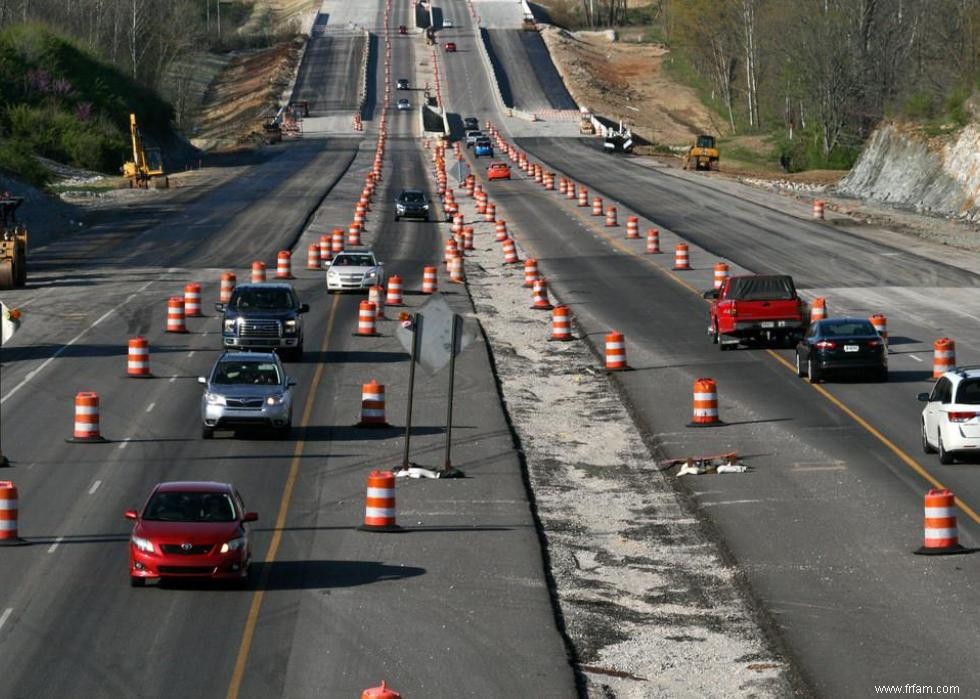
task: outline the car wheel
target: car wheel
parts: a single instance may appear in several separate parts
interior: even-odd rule
[[[397,222],[400,220],[400,217],[397,215],[394,216],[394,221]]]
[[[796,372],[799,377],[804,377],[806,373],[804,366],[801,360],[799,352],[795,352],[795,360]]]
[[[877,377],[877,381],[881,383],[888,382],[889,378],[889,373],[887,367],[881,368],[878,372]]]
[[[214,428],[204,425],[203,424],[201,432],[202,439],[212,439],[214,435]]]
[[[812,358],[808,358],[807,363],[807,378],[809,383],[814,384],[820,381],[821,376],[819,370],[815,366],[813,362]]]
[[[275,428],[275,438],[283,440],[290,438],[292,427],[291,422],[283,426]]]
[[[936,452],[936,449],[928,442],[927,438],[927,434],[924,423],[923,424],[921,430],[922,449],[925,454],[932,454]]]
[[[146,582],[145,578],[132,576],[130,578],[130,585],[135,588],[144,587]]]
[[[955,460],[953,454],[949,452],[944,448],[941,432],[938,432],[938,458],[940,463],[944,465],[952,464]]]

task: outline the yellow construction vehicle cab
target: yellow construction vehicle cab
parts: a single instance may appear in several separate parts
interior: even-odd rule
[[[133,156],[133,160],[125,162],[121,169],[125,177],[129,179],[131,187],[148,188],[151,178],[158,178],[155,182],[155,186],[166,188],[170,182],[164,173],[162,155],[159,148],[144,148],[141,134],[137,125],[136,114],[130,113],[130,128]]]
[[[26,265],[28,236],[26,227],[16,222],[15,210],[23,201],[23,197],[16,197],[7,192],[0,192],[0,289],[5,290],[25,286],[27,276]]]
[[[720,156],[715,144],[715,137],[702,134],[697,137],[695,145],[690,148],[685,158],[684,169],[709,170],[716,169]]]

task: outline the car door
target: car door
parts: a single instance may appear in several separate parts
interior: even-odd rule
[[[798,352],[800,359],[800,365],[804,366],[809,358],[812,345],[816,340],[818,326],[816,324],[812,324],[808,329],[802,341],[798,343]]]
[[[927,437],[931,444],[938,444],[937,437],[941,406],[949,403],[952,391],[951,381],[945,377],[941,377],[935,385],[924,410],[924,413]]]

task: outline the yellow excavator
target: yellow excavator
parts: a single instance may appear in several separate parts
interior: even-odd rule
[[[684,165],[684,169],[707,170],[717,169],[718,161],[720,157],[719,151],[716,147],[715,140],[713,136],[701,134],[697,137],[695,145],[690,148],[685,158]]]
[[[164,173],[162,155],[159,148],[143,148],[142,137],[137,124],[136,114],[130,113],[130,128],[133,156],[133,160],[125,162],[121,169],[124,176],[129,179],[130,187],[148,188],[152,179],[156,188],[168,188],[169,180]]]
[[[16,197],[7,192],[0,192],[0,290],[7,290],[17,287],[23,287],[26,282],[26,266],[28,235],[26,227],[22,224],[17,224],[15,212],[17,208],[23,201],[23,197]]]

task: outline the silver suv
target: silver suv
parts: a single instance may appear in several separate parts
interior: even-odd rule
[[[292,387],[297,383],[287,375],[277,354],[269,352],[228,352],[222,354],[215,363],[208,377],[200,376],[197,381],[206,387],[201,401],[202,435],[204,439],[212,438],[214,429],[244,427],[271,427],[281,439],[288,436],[292,425]]]
[[[366,290],[375,285],[384,285],[384,276],[383,263],[377,260],[371,250],[366,248],[348,248],[336,255],[332,261],[327,265],[326,278],[327,290],[329,294],[337,291],[360,290]]]

